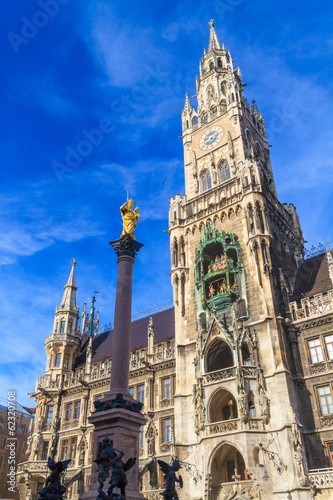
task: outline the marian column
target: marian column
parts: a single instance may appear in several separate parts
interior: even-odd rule
[[[89,422],[94,425],[94,436],[93,459],[100,463],[99,470],[102,466],[101,460],[101,443],[104,438],[105,454],[124,452],[123,463],[132,457],[136,458],[136,463],[127,472],[126,500],[140,500],[144,498],[139,491],[138,476],[139,442],[139,429],[147,421],[141,413],[142,404],[134,400],[128,390],[130,352],[132,304],[132,270],[136,254],[143,245],[135,240],[134,232],[139,215],[138,208],[132,210],[134,200],[129,200],[120,208],[123,220],[123,232],[120,239],[110,242],[117,254],[118,272],[114,324],[112,343],[112,360],[110,390],[103,400],[96,401],[94,405],[96,410],[89,418]],[[96,499],[98,492],[99,483],[97,474],[98,470],[97,464],[93,462],[92,469],[90,491],[84,494],[81,498],[85,500]],[[109,477],[103,479],[104,484],[103,491],[107,493]],[[105,444],[107,438],[113,441],[113,452],[110,444]],[[114,493],[119,492],[116,487]]]

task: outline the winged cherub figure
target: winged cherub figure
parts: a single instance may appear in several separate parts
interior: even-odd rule
[[[68,460],[55,462],[53,459],[49,458],[47,466],[52,472],[46,479],[44,488],[40,492],[38,500],[63,500],[63,495],[67,489],[61,484],[61,473],[65,471],[71,461],[70,459]]]
[[[164,498],[164,500],[178,500],[178,495],[176,491],[175,483],[177,482],[182,489],[183,486],[183,481],[181,475],[177,478],[175,473],[181,468],[181,464],[178,460],[174,460],[171,466],[162,460],[158,460],[158,463],[161,469],[165,476],[165,490],[161,494]]]
[[[108,490],[108,498],[112,498],[113,494],[113,489],[116,487],[120,488],[121,496],[126,500],[125,488],[128,483],[126,473],[129,470],[133,467],[136,461],[136,458],[129,458],[125,464],[122,460],[124,454],[121,450],[114,458],[110,460],[111,465],[112,469],[111,475],[110,486]]]

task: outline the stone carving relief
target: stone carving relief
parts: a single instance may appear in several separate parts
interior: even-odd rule
[[[266,425],[268,423],[270,418],[269,413],[269,403],[268,399],[266,395],[264,377],[262,368],[258,368],[257,371],[257,389],[259,396],[259,402],[261,414],[262,419],[263,417],[263,421]]]
[[[211,488],[212,492],[212,498],[217,498],[220,500],[228,500],[241,498],[245,500],[259,499],[259,486],[253,482],[249,482],[245,483],[241,481],[236,481],[234,484],[228,483],[224,485],[214,486]]]
[[[50,450],[51,458],[53,458],[55,454],[56,450],[57,439],[58,433],[57,434],[58,425],[58,421],[59,421],[58,417],[54,417],[52,424],[52,433],[51,437]]]
[[[196,384],[193,385],[193,399],[195,418],[194,425],[195,423],[195,431],[198,436],[205,427],[205,411],[204,394],[203,377],[198,377]]]
[[[299,425],[297,421],[296,416],[292,407],[290,407],[292,418],[291,430],[293,449],[293,453],[297,476],[302,486],[306,486],[307,484],[306,476],[304,468],[303,455],[304,457],[303,449],[302,436],[300,430]]]
[[[239,415],[241,419],[243,422],[247,422],[248,418],[247,404],[245,387],[243,371],[238,367],[240,366],[236,367],[236,385],[238,397],[238,405]]]

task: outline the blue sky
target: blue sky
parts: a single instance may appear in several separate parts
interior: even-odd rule
[[[332,119],[333,109],[332,82],[333,64],[332,6],[330,2],[288,1],[227,0],[190,2],[186,0],[152,2],[79,0],[6,1],[0,19],[2,77],[0,81],[2,117],[0,139],[1,182],[0,296],[2,312],[0,319],[0,365],[1,398],[6,398],[7,389],[16,388],[19,403],[34,406],[25,393],[34,390],[35,380],[45,369],[44,339],[51,331],[55,306],[60,302],[72,258],[77,260],[76,275],[79,307],[86,300],[89,304],[94,291],[99,290],[97,301],[102,323],[113,320],[117,266],[115,255],[107,243],[121,234],[120,205],[125,201],[127,188],[140,209],[141,218],[135,235],[144,244],[134,267],[133,312],[172,299],[169,272],[169,242],[166,234],[169,196],[184,192],[180,116],[186,90],[193,96],[199,60],[208,44],[210,18],[215,18],[216,31],[242,72],[247,100],[256,99],[259,110],[265,118],[278,194],[281,202],[293,202],[298,210],[308,246],[332,239]]]

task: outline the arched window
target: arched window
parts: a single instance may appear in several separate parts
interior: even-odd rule
[[[222,68],[222,62],[221,58],[218,58],[217,63],[218,67],[221,68]]]
[[[262,281],[260,264],[259,260],[259,256],[258,245],[256,241],[253,247],[253,248],[253,249],[255,260],[256,265],[257,269],[258,277],[260,286],[262,287]]]
[[[248,207],[248,213],[249,229],[249,233],[250,235],[254,235],[255,234],[255,230],[254,217],[253,208],[251,204],[249,204]]]
[[[185,284],[186,278],[184,274],[181,277],[181,310],[182,316],[185,316]]]
[[[212,62],[210,62],[209,67],[210,70],[213,70],[214,68],[214,63]]]
[[[178,246],[176,238],[174,239],[173,250],[173,263],[176,268],[178,265]]]
[[[251,366],[251,362],[250,353],[248,347],[245,345],[243,345],[241,350],[242,354],[242,361],[243,365],[247,366]]]
[[[211,467],[211,479],[212,485],[219,487],[220,484],[227,483],[235,484],[235,474],[239,477],[239,481],[249,480],[250,477],[246,469],[246,466],[243,458],[236,448],[229,444],[223,444],[214,454]],[[235,495],[235,498],[242,498],[238,495]],[[219,496],[216,493],[216,498]]]
[[[224,181],[229,179],[230,177],[230,169],[229,165],[227,161],[223,161],[221,166],[220,168],[220,172],[221,182],[225,182]]]
[[[237,405],[236,401],[234,397],[229,391],[225,390],[219,390],[213,397],[210,403],[209,408],[209,420],[211,423],[224,421],[238,418],[238,414]]]
[[[207,121],[208,116],[207,112],[203,112],[201,115],[201,121],[203,122]]]
[[[264,233],[265,232],[263,216],[261,207],[259,203],[257,201],[256,206],[256,210],[258,222],[259,227],[259,231],[262,233]]]
[[[252,400],[249,400],[248,403],[249,413],[249,417],[251,418],[255,418],[256,416],[256,409],[254,404]]]
[[[211,177],[209,173],[210,172],[207,172],[203,174],[202,179],[202,190],[205,191],[211,188],[212,186],[211,181]]]
[[[180,239],[180,262],[182,266],[184,266],[186,265],[185,250],[185,244],[184,239],[182,236]]]
[[[234,366],[234,361],[232,352],[230,348],[227,343],[226,343],[221,340],[217,340],[213,342],[208,351],[206,361],[206,369],[207,373],[219,370],[230,367]]]
[[[263,240],[261,244],[263,261],[266,265],[268,262],[268,258],[267,245],[265,240]]]

